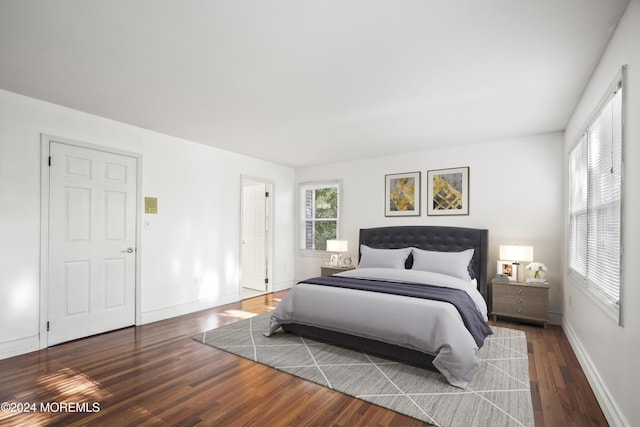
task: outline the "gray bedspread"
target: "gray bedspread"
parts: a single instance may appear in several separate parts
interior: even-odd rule
[[[336,276],[322,276],[308,279],[303,283],[325,286],[330,286],[374,292],[378,292],[396,295],[401,295],[450,303],[458,310],[467,329],[471,334],[479,348],[484,344],[485,338],[493,333],[486,321],[478,310],[470,296],[464,290],[447,287],[431,285],[420,283],[393,282],[382,280],[375,280],[364,278],[360,278]]]
[[[283,324],[294,323],[311,326],[376,340],[416,350],[434,356],[433,364],[453,386],[464,388],[479,367],[476,353],[479,348],[457,309],[450,303],[401,295],[392,295],[384,293],[300,283],[292,288],[284,297],[272,314],[270,330],[265,335],[269,336],[277,331]],[[486,303],[472,282],[432,273],[400,269],[366,269],[362,268],[338,274],[338,276],[363,278],[401,282],[422,283],[460,289],[469,294],[482,318],[486,321]]]

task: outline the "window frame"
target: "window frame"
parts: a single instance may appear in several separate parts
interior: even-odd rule
[[[308,221],[306,217],[305,192],[310,189],[318,189],[334,187],[338,190],[338,202],[336,224],[336,239],[340,239],[341,233],[342,201],[342,179],[329,179],[331,180],[313,181],[299,183],[299,189],[298,194],[299,198],[298,227],[299,238],[298,239],[297,248],[300,254],[314,256],[323,257],[327,256],[327,251],[323,249],[306,249],[306,222]],[[314,217],[313,221],[322,220],[328,220],[324,218],[319,219]]]
[[[567,160],[568,171],[567,176],[567,217],[568,231],[566,236],[567,242],[567,276],[569,284],[583,291],[592,301],[621,326],[623,317],[623,268],[624,237],[623,228],[624,184],[624,158],[626,98],[626,64],[620,70],[589,118],[573,145],[568,149]],[[579,148],[588,152],[590,143],[589,132],[595,126],[606,107],[612,102],[617,91],[621,91],[620,96],[620,180],[619,184],[620,198],[613,201],[619,203],[619,209],[616,213],[619,217],[618,241],[619,249],[617,264],[618,281],[617,285],[618,297],[617,301],[602,289],[606,286],[598,285],[589,274],[589,270],[594,268],[589,265],[588,249],[584,254],[584,274],[573,268],[574,262],[572,255],[572,237],[574,229],[573,215],[582,215],[587,217],[585,234],[577,237],[573,246],[577,248],[580,242],[589,244],[589,217],[602,209],[602,205],[591,205],[587,195],[584,201],[587,205],[582,209],[573,210],[573,191],[572,193],[574,151]],[[593,166],[587,154],[585,167],[587,171],[582,171],[586,176],[588,195],[593,191],[589,186],[589,180],[592,175],[589,171]]]

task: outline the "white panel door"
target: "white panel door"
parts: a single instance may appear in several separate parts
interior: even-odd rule
[[[50,176],[49,237],[48,346],[54,344],[133,325],[135,321],[135,242],[136,236],[137,158],[59,143],[50,142],[51,165],[49,169]]]
[[[242,229],[243,247],[242,270],[242,286],[246,288],[262,291],[266,291],[267,266],[266,251],[266,184],[262,183],[243,186],[243,218]]]

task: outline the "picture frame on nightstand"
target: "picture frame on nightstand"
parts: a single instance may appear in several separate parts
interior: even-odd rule
[[[333,267],[336,267],[340,265],[340,255],[336,253],[334,253],[330,255],[330,258],[329,265]]]
[[[503,275],[508,277],[510,281],[517,281],[518,273],[518,265],[513,263],[510,261],[497,260],[497,275]]]

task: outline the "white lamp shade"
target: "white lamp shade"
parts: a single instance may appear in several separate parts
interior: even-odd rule
[[[499,258],[502,260],[514,261],[518,261],[533,262],[533,246],[505,245],[501,245],[499,249]]]
[[[329,252],[347,252],[348,250],[348,241],[344,240],[327,240],[327,249],[325,249]]]

